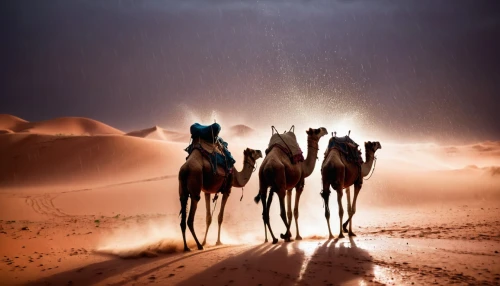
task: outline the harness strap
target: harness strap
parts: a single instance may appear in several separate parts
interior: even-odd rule
[[[277,147],[285,153],[289,158],[293,164],[304,161],[304,156],[303,158],[302,152],[298,154],[294,155],[291,152],[281,145],[277,143],[275,144],[274,144],[265,151],[266,155],[275,147]]]
[[[293,153],[290,148],[285,141],[281,136],[278,131],[273,125],[272,127],[276,132],[278,136],[285,145],[286,146],[288,150],[290,155],[293,156]],[[295,164],[295,163],[292,159],[292,163]],[[293,128],[295,127],[293,126],[292,126]]]

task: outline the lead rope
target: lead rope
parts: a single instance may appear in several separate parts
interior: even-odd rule
[[[255,161],[254,168],[252,172],[256,172],[255,171],[257,167],[257,161]],[[240,202],[242,201],[243,197],[244,187],[242,187],[242,194],[240,198]],[[249,163],[248,161],[245,162]]]
[[[369,180],[372,176],[374,172],[376,164],[377,158],[378,157],[374,156],[374,165],[371,173],[370,176],[366,179],[364,180]]]

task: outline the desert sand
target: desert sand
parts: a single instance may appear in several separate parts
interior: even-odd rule
[[[215,246],[217,222],[215,217],[209,231],[208,244],[203,251],[182,252],[177,173],[187,154],[184,150],[188,143],[189,135],[178,130],[167,130],[157,127],[126,133],[98,121],[82,118],[62,118],[32,123],[10,115],[0,115],[0,284],[5,285],[367,285],[430,285],[500,285],[500,146],[499,142],[479,142],[467,145],[447,146],[419,144],[409,145],[383,144],[373,177],[364,184],[352,226],[357,237],[329,240],[321,197],[320,158],[313,174],[308,178],[301,202],[299,223],[304,240],[286,243],[281,240],[276,244],[265,243],[261,216],[262,208],[252,201],[258,189],[258,176],[256,171],[244,190],[234,188],[227,204],[222,231],[223,246]],[[229,127],[225,136],[223,127],[223,136],[237,162],[235,167],[241,170],[244,147],[266,150],[266,138],[257,141],[258,131],[245,126]],[[205,232],[205,204],[201,199],[194,225],[199,238]],[[275,233],[282,233],[284,228],[276,201],[271,208],[271,223]],[[339,232],[336,200],[330,199],[332,232],[337,236]],[[190,232],[186,237],[193,243]],[[213,215],[218,214],[219,203]]]

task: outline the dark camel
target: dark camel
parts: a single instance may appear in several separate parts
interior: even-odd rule
[[[322,166],[321,170],[323,187],[322,196],[325,202],[325,215],[327,222],[329,233],[329,237],[333,238],[330,226],[330,214],[329,205],[330,185],[337,193],[337,198],[339,210],[340,228],[339,239],[344,237],[342,230],[352,236],[356,236],[352,231],[352,218],[356,211],[356,204],[357,198],[362,186],[363,178],[368,175],[372,167],[374,160],[374,155],[377,150],[382,148],[380,142],[371,142],[369,141],[365,143],[365,153],[366,159],[364,163],[360,166],[353,162],[348,162],[344,155],[337,149],[332,149],[324,160]],[[346,190],[348,205],[348,212],[349,218],[342,226],[343,215],[344,211],[341,203],[344,187]],[[354,184],[354,199],[351,207],[350,186]],[[349,230],[346,229],[349,222]]]
[[[300,197],[304,187],[304,180],[313,172],[317,158],[318,148],[318,143],[321,137],[328,133],[326,129],[322,127],[318,129],[310,129],[305,132],[308,134],[308,152],[305,161],[293,164],[287,154],[279,148],[272,148],[265,158],[259,170],[259,195],[254,199],[257,202],[262,199],[263,211],[263,218],[265,229],[265,242],[268,242],[266,225],[268,228],[273,240],[273,244],[277,243],[278,239],[276,239],[272,231],[269,220],[269,211],[272,201],[273,194],[277,192],[280,202],[280,215],[286,227],[286,234],[281,234],[281,238],[287,241],[291,241],[290,227],[292,218],[291,203],[291,198],[292,188],[296,189],[294,213],[295,221],[297,231],[296,240],[302,239],[299,232],[298,221],[299,213],[298,209]],[[288,213],[285,212],[285,206],[284,201],[285,195],[287,195]],[[266,202],[266,196],[268,188],[272,188],[269,194],[269,198]]]
[[[184,251],[191,250],[187,247],[185,234],[186,226],[186,222],[187,202],[189,197],[191,197],[191,205],[187,224],[199,250],[204,248],[199,242],[195,233],[193,224],[198,202],[200,198],[201,191],[205,192],[206,212],[206,231],[203,243],[205,246],[207,233],[212,220],[212,216],[210,210],[210,198],[211,194],[217,194],[225,182],[224,173],[224,169],[218,165],[216,175],[212,170],[210,162],[199,150],[195,149],[190,155],[186,162],[181,167],[179,173],[179,191],[181,206],[181,222],[180,224],[182,232],[184,244]],[[244,152],[244,160],[242,172],[239,172],[233,167],[233,175],[228,177],[232,186],[237,187],[244,187],[249,180],[253,172],[257,160],[263,156],[260,150],[254,150],[247,148]],[[220,236],[221,226],[223,221],[224,209],[230,193],[230,186],[228,191],[222,194],[222,201],[218,219],[218,234],[217,245],[221,245]],[[205,142],[203,143],[211,147],[214,144]]]

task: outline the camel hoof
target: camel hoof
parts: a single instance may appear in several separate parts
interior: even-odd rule
[[[302,240],[302,237],[297,235],[296,238],[296,240]]]
[[[268,239],[265,239],[265,243],[268,243]]]
[[[192,250],[190,248],[186,247],[184,248],[184,252],[189,252]]]
[[[344,238],[345,237],[343,233],[341,231],[338,237],[339,238]]]
[[[281,239],[284,239],[286,241],[290,241],[291,235],[290,233],[285,233],[287,234],[280,234]]]
[[[349,232],[349,236],[354,237],[356,236],[356,234],[352,232]]]
[[[216,244],[218,246],[223,245],[223,243],[219,241],[217,241]]]
[[[344,233],[348,233],[348,229],[345,227],[343,227],[343,231]]]
[[[206,241],[203,241],[201,245],[204,246],[206,245]]]
[[[335,237],[334,236],[330,234],[329,237],[329,239],[334,239]]]
[[[276,244],[278,241],[278,239],[277,238],[273,238],[273,240],[272,244]]]
[[[204,249],[202,245],[198,245],[198,250],[203,250]]]

